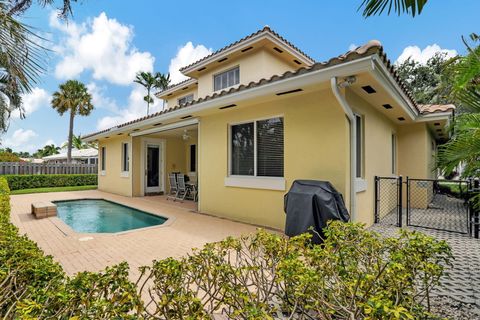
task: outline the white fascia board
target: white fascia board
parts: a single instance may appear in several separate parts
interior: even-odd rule
[[[181,117],[189,115],[195,116],[194,113],[223,106],[244,100],[251,99],[267,95],[299,88],[317,83],[328,81],[334,76],[343,77],[357,74],[358,73],[372,70],[371,60],[372,56],[367,57],[355,60],[310,72],[259,86],[207,100],[202,102],[173,111],[119,128],[115,127],[106,132],[86,138],[86,142],[92,141],[142,127],[152,125],[157,123],[176,119],[180,120]]]
[[[196,83],[198,80],[194,78],[192,78],[187,81],[182,83],[175,84],[174,86],[169,89],[155,93],[155,96],[158,98],[163,97],[168,94],[178,91],[182,88]]]
[[[419,122],[425,122],[441,120],[449,120],[451,115],[452,115],[452,112],[442,112],[438,113],[435,113],[422,115],[421,114],[417,120]]]
[[[312,65],[316,62],[307,58],[289,45],[272,34],[268,32],[264,32],[266,33],[261,33],[251,38],[237,44],[231,47],[216,55],[213,55],[207,59],[199,63],[185,69],[181,71],[183,75],[187,75],[192,72],[209,64],[213,61],[219,60],[228,55],[236,51],[241,48],[247,47],[259,41],[264,39],[268,39],[284,49],[297,58],[302,62],[308,65]]]
[[[383,84],[386,90],[395,100],[407,113],[411,120],[416,120],[419,116],[419,114],[415,107],[410,101],[408,97],[404,92],[385,65],[380,59],[379,55],[374,55],[372,61],[374,65],[372,74],[376,80]]]
[[[160,126],[153,128],[141,131],[131,133],[130,136],[140,136],[155,133],[166,131],[170,130],[184,127],[196,124],[198,124],[198,119],[194,118],[196,119],[191,119],[183,121],[177,122],[162,126]]]

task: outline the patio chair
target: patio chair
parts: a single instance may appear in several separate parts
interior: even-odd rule
[[[194,183],[189,185],[189,193],[192,198],[193,201],[196,202],[198,201],[198,187],[197,183]]]
[[[185,182],[185,178],[183,174],[178,174],[177,177],[177,193],[175,197],[174,201],[179,200],[184,201],[186,196],[187,196],[187,190]]]
[[[175,200],[178,194],[178,186],[176,176],[176,174],[172,173],[171,173],[167,176],[169,176],[169,184],[170,186],[169,193],[167,196],[167,200],[171,199]]]

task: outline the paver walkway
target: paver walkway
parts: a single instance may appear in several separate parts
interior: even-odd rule
[[[21,233],[26,233],[30,239],[36,242],[45,253],[53,256],[63,267],[68,274],[74,274],[80,271],[98,271],[110,266],[124,261],[128,262],[132,270],[131,275],[134,280],[138,274],[138,267],[144,265],[150,265],[153,260],[158,260],[168,257],[177,257],[187,254],[193,248],[201,247],[206,243],[221,240],[230,235],[237,236],[255,231],[256,227],[249,225],[209,216],[194,212],[195,204],[191,202],[175,203],[159,196],[152,197],[130,198],[93,190],[88,191],[17,195],[11,196],[11,204],[12,208],[11,217],[14,224],[19,227]],[[48,201],[86,198],[102,198],[152,213],[167,217],[171,220],[167,226],[161,226],[119,234],[84,234],[76,233],[56,217],[36,220],[31,213],[31,203],[41,201]]]
[[[432,294],[440,296],[448,296],[460,302],[474,304],[476,308],[475,312],[480,315],[480,239],[475,239],[463,234],[456,233],[409,226],[408,229],[422,232],[442,240],[446,240],[451,247],[454,257],[453,266],[447,269],[447,274],[442,280],[442,286],[436,289]],[[369,228],[386,236],[395,236],[398,232],[399,228],[385,224],[376,224]]]

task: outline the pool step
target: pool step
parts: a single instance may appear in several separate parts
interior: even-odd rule
[[[31,204],[32,211],[31,211],[34,216],[38,219],[49,217],[58,215],[57,214],[57,209],[56,205],[51,202],[45,201],[41,202],[36,202]]]

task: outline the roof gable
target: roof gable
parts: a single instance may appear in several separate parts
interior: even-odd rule
[[[290,42],[271,29],[268,25],[263,28],[216,51],[209,55],[191,64],[181,68],[180,70],[184,75],[195,77],[196,74],[205,70],[211,62],[222,62],[223,59],[227,59],[229,54],[240,52],[246,52],[254,48],[254,46],[263,40],[267,40],[275,44],[276,44],[277,52],[285,52],[293,57],[292,61],[296,61],[299,66],[309,66],[315,63],[315,60],[310,57]]]

